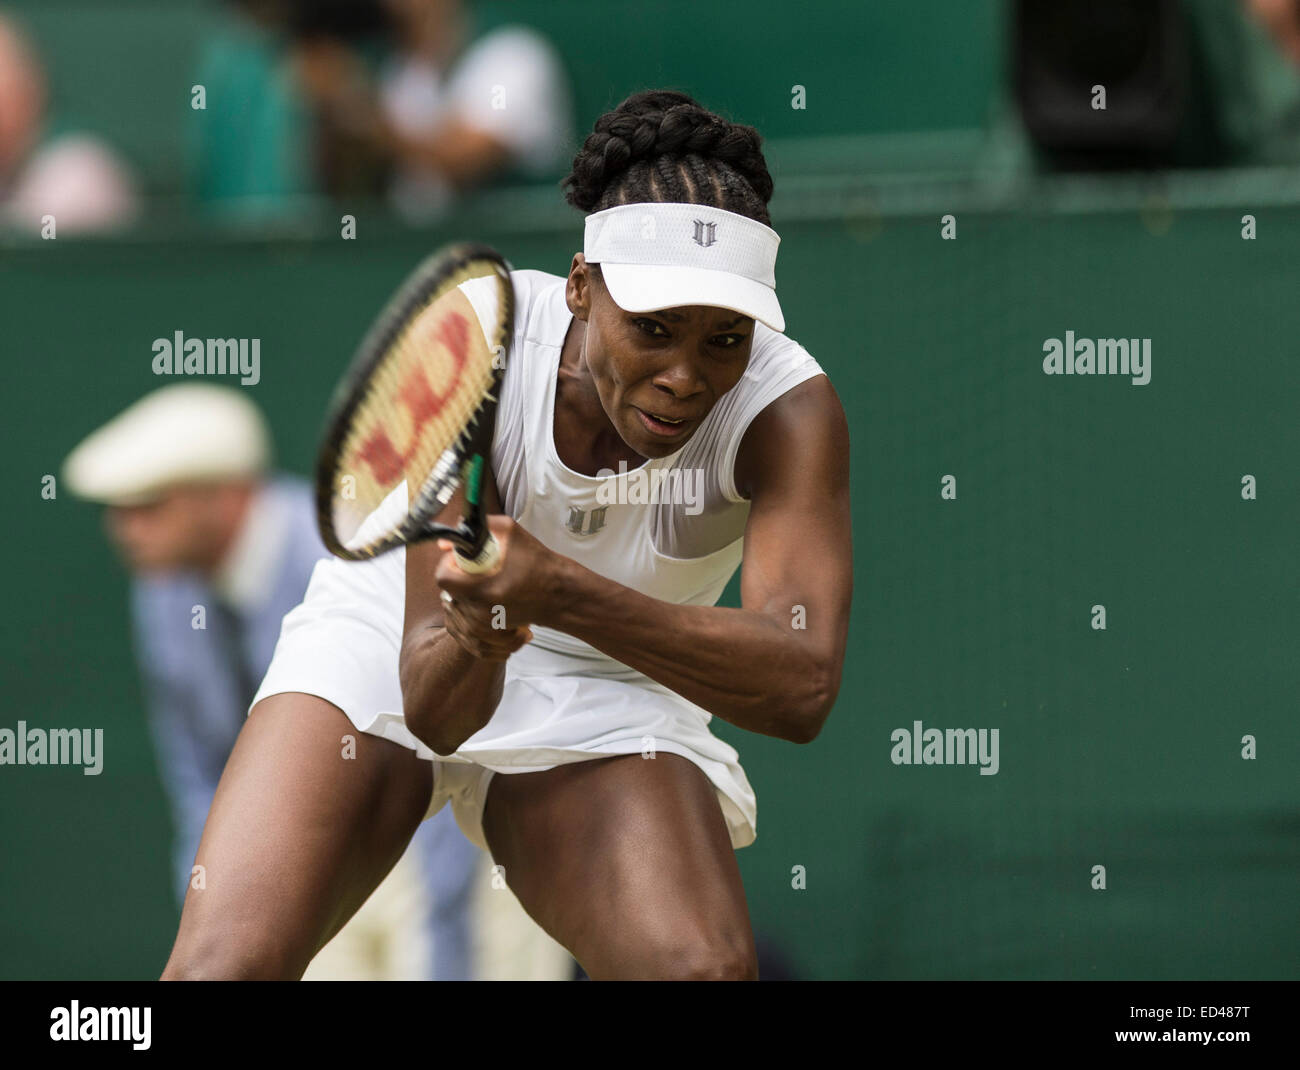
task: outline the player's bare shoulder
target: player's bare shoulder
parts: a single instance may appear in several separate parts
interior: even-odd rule
[[[847,472],[849,446],[848,427],[844,409],[828,375],[806,349],[795,340],[756,324],[754,350],[740,387],[751,396],[747,403],[740,402],[753,412],[736,452],[734,477],[737,494],[751,500],[755,488],[766,482],[785,482],[778,473],[813,473],[832,458],[839,458]]]

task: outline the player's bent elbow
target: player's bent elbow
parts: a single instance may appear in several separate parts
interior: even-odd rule
[[[437,755],[446,756],[454,754],[466,740],[476,732],[481,725],[467,726],[452,722],[450,718],[435,711],[413,707],[404,698],[405,720],[408,728],[415,737]]]
[[[453,744],[444,717],[440,717],[439,704],[431,702],[426,680],[426,667],[419,651],[404,644],[399,659],[399,675],[405,723],[413,736],[437,754],[444,755],[453,753],[459,743]]]
[[[446,733],[434,731],[422,731],[410,723],[408,718],[408,726],[419,741],[439,756],[449,756],[454,754],[468,737],[460,738],[460,734]]]
[[[407,727],[415,737],[437,755],[446,756],[454,754],[466,740],[486,724],[486,718],[466,723],[463,717],[459,720],[453,719],[449,708],[431,708],[429,704],[420,705],[412,702],[404,694],[404,711]]]
[[[818,736],[825,721],[824,717],[811,717],[805,715],[794,721],[789,727],[785,735],[786,740],[798,744],[807,744],[813,742]]]
[[[839,690],[840,674],[838,670],[821,669],[810,676],[804,699],[793,713],[785,735],[786,740],[799,744],[811,743],[818,737],[834,705]]]
[[[427,641],[423,643],[404,643],[399,658],[399,674],[405,722],[412,735],[438,755],[450,755],[489,721],[503,694],[503,673],[497,673],[490,679],[470,689],[473,693],[467,696],[461,679],[449,687],[437,683],[437,673],[431,673],[430,655],[433,647]]]

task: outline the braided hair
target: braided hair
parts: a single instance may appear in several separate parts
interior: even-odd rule
[[[568,203],[585,212],[595,212],[624,203],[671,202],[708,205],[771,225],[767,209],[774,185],[760,148],[763,139],[754,127],[724,120],[684,93],[670,90],[648,90],[631,95],[614,109],[600,117],[573,161],[572,172],[561,182]]]

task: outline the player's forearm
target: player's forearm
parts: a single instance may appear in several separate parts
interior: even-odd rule
[[[504,662],[481,659],[465,651],[443,627],[426,627],[409,634],[404,641],[399,660],[399,670],[406,723],[415,736],[440,755],[451,755],[472,735],[487,724],[500,701],[504,680]]]
[[[840,665],[818,646],[814,633],[792,627],[790,622],[752,610],[671,604],[649,597],[599,575],[566,558],[561,562],[558,589],[564,592],[539,624],[573,635],[687,698],[712,714],[747,730],[796,742],[809,742],[819,731],[838,692]]]

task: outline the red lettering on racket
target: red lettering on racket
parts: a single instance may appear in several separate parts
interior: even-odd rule
[[[447,386],[441,391],[434,391],[417,357],[408,367],[396,399],[410,413],[412,428],[406,449],[400,452],[384,429],[376,428],[357,449],[357,460],[368,467],[378,482],[384,485],[393,484],[402,476],[419,445],[424,428],[440,414],[460,384],[467,361],[469,338],[469,324],[462,314],[451,312],[426,329],[425,336],[434,346],[441,345],[450,353],[453,362]],[[418,347],[411,351],[418,354],[422,347]]]

